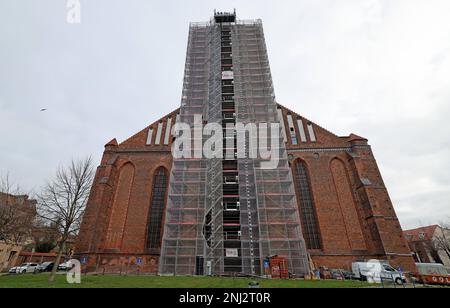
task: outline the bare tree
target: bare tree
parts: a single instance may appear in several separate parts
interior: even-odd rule
[[[445,252],[450,259],[450,223],[440,223],[439,232],[435,235],[434,239],[434,243],[438,251],[439,250]]]
[[[424,246],[433,259],[435,263],[439,263],[443,264],[442,260],[439,254],[440,248],[434,236],[433,240],[424,242]]]
[[[33,238],[36,252],[44,253],[48,253],[52,251],[56,247],[59,236],[59,229],[55,224],[49,223],[45,220],[40,217],[37,218],[33,230]]]
[[[92,184],[94,172],[92,164],[92,159],[90,157],[77,161],[73,161],[66,167],[60,167],[57,172],[55,178],[47,183],[38,197],[38,215],[52,224],[56,226],[59,233],[58,248],[58,252],[52,272],[49,278],[49,283],[54,281],[56,272],[66,245],[67,240],[78,233]]]
[[[8,175],[0,178],[0,239],[8,243],[17,245],[22,243],[31,236],[33,226],[36,215],[35,203],[29,201],[27,195],[23,194],[18,186],[12,184]]]

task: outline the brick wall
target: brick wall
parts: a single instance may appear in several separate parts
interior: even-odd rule
[[[281,106],[287,134],[287,144],[290,163],[293,167],[297,159],[303,160],[308,169],[323,249],[310,251],[313,260],[317,266],[350,269],[351,262],[375,258],[389,261],[394,266],[401,266],[406,270],[415,271],[415,266],[387,190],[370,147],[365,139],[354,135],[347,137],[339,137]],[[88,269],[114,271],[135,268],[142,272],[157,272],[158,251],[146,251],[145,246],[148,224],[153,176],[156,169],[161,166],[170,171],[172,164],[170,145],[150,144],[155,142],[155,135],[150,139],[147,132],[156,130],[159,125],[163,125],[162,135],[164,136],[168,118],[174,123],[177,110],[144,129],[120,145],[114,140],[107,144],[101,163],[98,168],[76,249],[76,255],[88,257]],[[299,136],[299,122],[313,127],[316,141],[310,135],[304,143],[298,138],[297,144],[292,143],[286,117],[292,115],[295,125],[295,133]],[[138,266],[136,263],[138,259],[143,263]],[[309,133],[305,125],[304,130]]]

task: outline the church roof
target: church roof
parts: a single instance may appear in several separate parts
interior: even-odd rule
[[[436,230],[439,226],[437,225],[430,225],[432,226],[427,226],[409,230],[404,230],[403,233],[405,237],[409,242],[422,241],[427,240],[431,240],[435,234]]]
[[[284,124],[286,141],[288,148],[307,148],[330,147],[341,148],[350,146],[349,142],[360,141],[366,141],[368,140],[355,134],[351,134],[348,136],[338,136],[319,125],[291,110],[279,104],[278,105],[278,113],[283,116],[282,126]],[[173,140],[170,130],[176,122],[180,109],[179,108],[154,122],[119,144],[116,139],[111,140],[106,146],[118,146],[122,149],[133,149],[151,146],[161,150],[170,150],[170,146]]]

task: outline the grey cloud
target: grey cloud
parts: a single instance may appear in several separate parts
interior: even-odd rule
[[[309,118],[337,134],[346,135],[353,132],[367,137],[371,143],[403,226],[414,227],[420,221],[434,223],[441,216],[449,216],[450,179],[447,171],[450,166],[449,121],[450,77],[450,27],[447,14],[450,4],[447,0],[420,1],[356,0],[339,1],[325,0],[256,0],[240,1],[174,0],[158,1],[136,0],[82,0],[82,21],[80,25],[67,25],[65,0],[2,0],[0,4],[0,127],[2,131],[0,158],[0,173],[9,171],[12,177],[27,190],[37,190],[59,165],[75,157],[92,154],[99,161],[104,144],[114,137],[123,140],[151,122],[178,107],[180,98],[189,21],[207,21],[214,8],[222,10],[237,9],[240,18],[263,18],[277,98],[279,102]],[[38,112],[42,108],[49,108],[45,113]]]

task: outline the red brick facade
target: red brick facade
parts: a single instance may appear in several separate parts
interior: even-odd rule
[[[294,173],[296,164],[301,160],[306,165],[310,184],[311,195],[315,209],[321,245],[321,249],[308,250],[316,266],[350,269],[351,263],[358,260],[377,259],[389,260],[392,266],[402,266],[405,270],[413,271],[415,266],[391,201],[371,149],[366,139],[354,135],[339,137],[280,105],[283,116],[289,160]],[[176,122],[177,110],[120,144],[113,140],[105,146],[105,151],[97,172],[76,249],[77,256],[85,260],[90,271],[135,272],[157,272],[159,251],[145,249],[154,175],[158,168],[163,167],[170,173],[172,162],[170,147],[173,138],[165,131]],[[296,182],[297,198],[301,210],[300,188]]]

